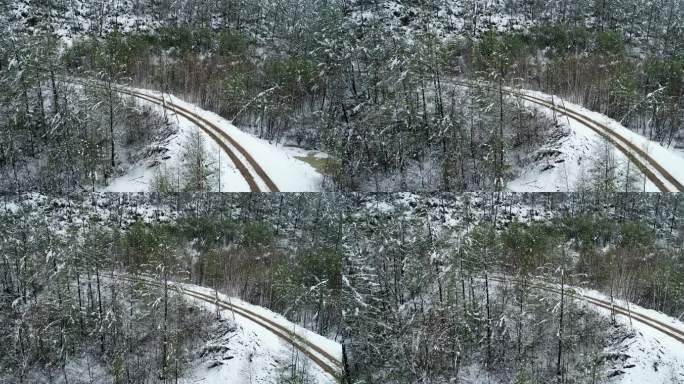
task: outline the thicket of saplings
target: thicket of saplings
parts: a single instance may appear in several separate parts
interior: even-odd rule
[[[640,221],[617,222],[590,216],[556,218],[550,222],[513,223],[498,230],[492,224],[478,224],[469,234],[460,248],[447,247],[424,225],[413,227],[407,222],[368,230],[370,249],[383,248],[382,256],[366,255],[368,265],[377,272],[369,285],[365,285],[361,265],[353,265],[352,283],[360,293],[370,294],[364,299],[368,306],[357,306],[360,313],[349,315],[350,349],[352,375],[363,382],[413,382],[423,380],[451,380],[473,374],[469,368],[474,364],[484,370],[478,376],[489,375],[498,380],[520,383],[550,382],[556,380],[571,383],[599,382],[613,372],[609,347],[624,338],[626,330],[612,326],[612,318],[603,318],[571,297],[569,289],[563,296],[535,288],[539,280],[551,282],[594,287],[612,295],[676,315],[684,309],[684,259],[681,252],[655,244],[653,228]],[[514,279],[514,283],[503,283],[496,278],[502,273]],[[444,249],[449,249],[447,259],[433,257]]]
[[[504,102],[503,110],[497,106],[500,101],[495,89],[465,94],[448,80],[464,72],[469,77],[518,84],[572,97],[586,106],[615,117],[663,143],[672,143],[680,126],[682,105],[682,69],[684,61],[680,56],[636,58],[629,56],[623,36],[616,32],[596,31],[569,25],[546,25],[533,28],[527,33],[486,33],[475,41],[467,38],[442,41],[427,33],[421,34],[410,44],[396,36],[389,36],[392,43],[377,47],[379,31],[371,26],[348,26],[339,20],[345,32],[323,31],[334,41],[353,31],[360,39],[358,44],[370,48],[351,57],[333,54],[337,48],[324,45],[305,53],[283,38],[290,50],[265,47],[273,52],[263,59],[259,43],[235,30],[215,30],[185,26],[161,28],[156,34],[110,34],[105,38],[77,43],[64,55],[67,67],[82,74],[86,70],[104,72],[117,79],[131,77],[138,83],[182,94],[242,125],[256,125],[259,136],[275,140],[287,139],[303,146],[323,148],[343,161],[337,179],[342,189],[390,189],[435,188],[453,190],[501,188],[503,179],[512,177],[510,168],[521,165],[516,156],[503,156],[523,143],[533,147],[549,137],[548,128],[532,127],[537,116],[525,116],[514,103]],[[399,64],[388,67],[394,57]]]
[[[0,188],[5,191],[40,191],[48,193],[56,193],[93,190],[125,172],[129,165],[144,158],[151,158],[164,155],[164,149],[154,145],[173,134],[174,130],[167,120],[148,107],[142,107],[106,89],[94,88],[77,91],[50,77],[50,74],[29,65],[19,75],[19,81],[11,83],[1,97],[3,101],[0,138]]]
[[[302,249],[293,255],[277,246],[278,236],[267,224],[201,218],[180,220],[174,224],[151,224],[138,221],[125,231],[105,229],[94,225],[88,230],[65,234],[52,231],[39,223],[16,223],[3,246],[1,317],[3,321],[0,363],[11,379],[29,383],[44,374],[53,377],[62,376],[67,383],[84,373],[70,370],[71,361],[81,367],[91,367],[89,374],[96,382],[98,375],[107,375],[116,382],[141,382],[172,379],[181,376],[193,353],[207,336],[203,325],[213,320],[213,316],[202,313],[169,290],[145,284],[131,283],[112,275],[112,271],[123,271],[132,276],[143,274],[161,283],[167,280],[185,280],[212,287],[282,313],[290,319],[321,333],[335,333],[339,326],[340,259],[335,250],[323,247]]]
[[[48,382],[160,382],[177,378],[185,372],[191,351],[198,350],[207,334],[207,326],[213,319],[213,314],[207,314],[170,292],[154,286],[128,283],[111,274],[113,266],[104,251],[113,244],[101,244],[104,236],[100,231],[94,231],[81,237],[51,233],[41,226],[18,225],[22,228],[19,237],[9,239],[3,246],[4,259],[0,318],[5,325],[1,330],[0,379],[21,383]],[[127,240],[124,236],[116,244],[125,248]]]

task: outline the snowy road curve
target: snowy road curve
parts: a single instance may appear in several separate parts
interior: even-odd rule
[[[211,137],[228,156],[234,164],[249,186],[251,192],[260,192],[262,191],[255,179],[253,172],[260,178],[270,192],[279,192],[278,188],[272,180],[250,153],[234,139],[224,131],[208,120],[196,113],[175,103],[169,99],[144,93],[117,85],[112,85],[112,89],[119,93],[139,98],[167,109],[180,115],[192,122]],[[106,88],[104,84],[83,81],[76,79],[68,79],[67,82],[80,84],[85,87],[93,87]],[[237,156],[236,151],[238,151],[245,161],[243,161]],[[231,147],[236,150],[234,152]]]
[[[622,152],[661,192],[684,192],[684,185],[680,180],[684,179],[683,175],[675,169],[678,162],[665,161],[662,159],[671,157],[667,150],[661,146],[648,142],[643,138],[625,129],[620,130],[612,128],[608,124],[600,123],[594,114],[586,111],[582,111],[559,98],[561,104],[557,104],[553,96],[550,101],[547,96],[541,93],[522,90],[515,90],[509,87],[503,87],[502,91],[509,95],[514,96],[533,104],[548,108],[577,122],[591,129]],[[480,87],[496,91],[498,88],[487,84],[459,81],[453,83],[465,87]],[[650,147],[650,151],[642,147],[643,146]]]
[[[602,308],[610,310],[617,314],[622,315],[644,324],[663,333],[664,334],[671,337],[684,345],[684,330],[673,326],[648,315],[640,313],[636,306],[627,304],[627,308],[617,304],[600,298],[594,297],[587,293],[575,288],[569,287],[565,287],[564,294]],[[559,294],[561,293],[560,288],[545,284],[527,282],[528,287]],[[494,281],[502,283],[509,283],[511,282],[522,283],[518,281],[510,280],[499,277],[489,277]]]
[[[218,293],[212,289],[197,287],[191,287],[186,284],[168,282],[169,286],[181,294],[230,311],[264,328],[294,347],[306,356],[335,382],[339,382],[342,370],[342,364],[340,358],[332,355],[339,353],[330,351],[330,345],[319,345],[312,337],[312,331],[304,335],[297,333],[275,319],[269,318],[252,309],[248,308],[246,304],[238,304],[232,300],[223,300]],[[145,278],[134,278],[123,275],[118,275],[119,278],[131,282],[136,282],[157,287],[162,287],[161,283]]]
[[[654,310],[647,309],[631,303],[607,297],[599,292],[581,288],[566,286],[562,293],[567,297],[591,306],[598,312],[605,316],[613,316],[617,322],[635,331],[636,337],[623,345],[625,355],[632,358],[631,365],[625,365],[625,369],[610,382],[617,382],[622,384],[661,383],[673,383],[684,382],[684,323]],[[525,283],[527,287],[555,294],[561,294],[561,290],[559,285],[536,280],[532,280]],[[490,276],[490,280],[504,284],[518,284],[523,282],[503,276]]]

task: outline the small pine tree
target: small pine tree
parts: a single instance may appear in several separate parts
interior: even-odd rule
[[[183,188],[186,191],[198,191],[203,192],[210,191],[215,183],[214,177],[218,172],[209,158],[209,154],[205,147],[205,141],[200,131],[196,130],[189,134],[183,148],[182,161],[182,171],[185,184]]]
[[[612,148],[607,141],[604,141],[602,151],[601,149],[597,155],[596,160],[590,169],[589,172],[591,176],[591,189],[597,192],[616,192],[619,187],[618,167]]]
[[[533,378],[530,374],[523,370],[521,370],[517,372],[513,383],[516,384],[532,384],[535,382]]]
[[[620,170],[620,186],[619,190],[622,192],[629,192],[638,191],[641,179],[638,174],[636,166],[629,161],[627,161],[625,166]]]
[[[175,190],[170,173],[166,168],[160,169],[154,175],[150,185],[150,190],[153,192],[167,193],[174,192]]]

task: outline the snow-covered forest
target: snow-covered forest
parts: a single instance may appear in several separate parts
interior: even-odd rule
[[[336,384],[684,384],[684,79],[684,0],[0,0],[0,384]]]
[[[606,193],[537,194],[483,192],[424,194],[402,193],[386,194],[218,194],[94,193],[59,197],[36,194],[4,195],[0,207],[0,287],[0,383],[194,383],[381,383],[681,383],[684,379],[684,247],[680,194]]]
[[[22,195],[3,198],[0,214],[2,289],[0,297],[0,383],[110,383],[193,382],[198,377],[214,382],[325,383],[330,381],[295,348],[285,349],[278,340],[270,341],[236,320],[236,313],[220,313],[218,303],[212,300],[203,306],[190,303],[169,282],[190,284],[184,288],[209,290],[210,299],[224,294],[230,304],[248,308],[281,323],[294,334],[320,338],[331,354],[338,355],[334,340],[341,334],[341,251],[340,212],[334,195],[280,194],[224,194],[208,195],[96,194],[57,198],[40,195]]]
[[[345,346],[352,383],[680,383],[684,381],[683,349],[680,341],[649,333],[636,315],[642,313],[684,331],[684,261],[680,196],[676,195],[619,194],[515,194],[503,195],[477,193],[428,195],[399,194],[358,196],[357,207],[345,228],[345,261],[343,271],[345,286]]]
[[[490,1],[462,0],[412,2],[386,1],[247,0],[233,1],[174,1],[14,0],[3,3],[0,18],[0,57],[1,111],[0,163],[3,190],[77,191],[104,188],[140,162],[155,171],[145,190],[170,191],[219,190],[220,158],[199,138],[167,142],[178,130],[163,112],[151,113],[112,89],[121,83],[173,94],[225,119],[243,131],[281,147],[321,174],[314,183],[320,189],[395,191],[454,190],[637,191],[653,189],[647,182],[648,167],[639,163],[597,134],[580,130],[564,116],[547,108],[535,108],[504,90],[536,90],[555,97],[552,104],[574,103],[608,120],[650,154],[663,150],[668,156],[655,159],[679,179],[684,108],[684,6],[677,0]],[[84,89],[74,90],[73,77],[90,83]],[[176,157],[174,145],[189,147]],[[278,163],[267,156],[262,162]]]

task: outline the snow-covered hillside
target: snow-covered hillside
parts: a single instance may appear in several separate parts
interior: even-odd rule
[[[236,330],[220,339],[210,341],[213,350],[220,349],[222,353],[204,357],[203,361],[197,361],[184,380],[188,383],[194,383],[198,381],[209,383],[234,383],[238,384],[259,383],[267,384],[276,383],[294,369],[303,370],[303,381],[315,384],[332,384],[337,382],[335,378],[324,371],[299,350],[271,331],[249,319],[226,309],[220,309],[221,319],[234,321]],[[339,343],[317,334],[290,322],[282,316],[271,311],[219,293],[217,299],[245,308],[271,320],[320,347],[341,361],[342,350]],[[213,297],[217,294],[213,289],[187,284],[180,284],[184,289],[202,293]],[[209,302],[195,298],[188,299],[209,311],[216,311],[216,306]]]
[[[618,325],[632,332],[609,351],[613,357],[610,362],[613,366],[613,377],[608,380],[609,383],[631,384],[652,383],[684,383],[684,344],[681,340],[677,340],[653,327],[624,315],[616,315],[615,319]],[[672,327],[684,333],[684,322],[657,311],[647,309],[624,300],[616,299],[614,303],[637,314],[643,315]],[[582,296],[610,301],[610,297],[594,290],[576,288],[577,292]],[[609,309],[586,303],[586,307],[608,318],[611,314]]]
[[[251,127],[270,140],[300,147],[297,151],[270,150],[246,136],[240,136],[270,168],[282,190],[310,191],[314,174],[289,160],[295,152],[315,155],[307,161],[334,180],[327,187],[353,191],[490,190],[499,188],[516,173],[520,173],[508,188],[515,191],[571,191],[596,187],[587,159],[607,157],[614,165],[618,179],[641,178],[620,153],[605,149],[595,134],[569,123],[542,146],[548,121],[519,113],[518,106],[508,103],[498,108],[496,94],[464,95],[445,85],[457,78],[493,80],[500,71],[504,84],[521,84],[583,100],[584,104],[625,122],[625,128],[648,133],[653,140],[679,146],[682,102],[680,25],[682,10],[673,0],[664,6],[630,0],[569,2],[565,1],[489,0],[405,2],[395,0],[322,2],[250,0],[241,3],[143,0],[119,2],[14,0],[5,4],[7,19],[0,24],[5,33],[17,39],[5,39],[0,62],[10,75],[0,79],[8,89],[6,114],[7,137],[1,142],[12,149],[12,167],[0,161],[7,190],[101,187],[104,179],[120,176],[118,169],[129,167],[121,158],[126,153],[111,125],[123,130],[127,124],[101,124],[107,108],[86,115],[90,120],[72,118],[80,109],[68,103],[38,111],[61,91],[51,84],[55,73],[105,78],[155,90],[165,90],[233,121],[222,125],[226,131]],[[143,190],[151,172],[141,164],[111,186],[111,190]],[[221,191],[246,191],[246,186],[227,160],[216,154],[222,172]],[[667,188],[639,180],[596,190],[647,191]],[[94,148],[85,155],[73,150],[74,131],[90,139]],[[673,158],[650,143],[635,139],[665,161]],[[170,163],[178,157],[175,139],[168,145]],[[95,96],[89,102],[100,107],[112,102]],[[55,158],[67,158],[67,165],[54,163]],[[503,153],[493,164],[492,151]],[[496,56],[506,56],[498,69]],[[523,164],[517,161],[533,150]],[[319,161],[328,154],[334,161]],[[195,190],[207,190],[198,182]]]
[[[153,194],[95,193],[62,197],[31,194],[12,196],[5,194],[0,202],[0,247],[4,256],[0,259],[0,319],[7,327],[0,327],[0,383],[110,383],[122,377],[122,365],[126,368],[127,382],[162,382],[164,377],[190,384],[200,379],[221,382],[272,384],[295,379],[305,383],[333,383],[340,370],[341,346],[333,340],[341,335],[340,293],[335,284],[336,255],[311,244],[331,244],[328,235],[337,237],[338,225],[328,226],[328,219],[338,219],[338,213],[329,213],[324,194]],[[218,295],[221,307],[229,307],[217,322],[215,292],[205,285],[215,285],[232,296]],[[167,270],[170,278],[197,284],[182,284],[165,291],[160,283]],[[126,276],[154,276],[153,282],[130,281]],[[321,267],[317,276],[308,266],[313,263]],[[19,341],[31,346],[23,351],[17,348]],[[29,340],[43,341],[46,349]],[[140,268],[126,265],[134,260]]]
[[[637,189],[646,192],[659,192],[657,186],[642,173],[639,168],[630,162],[625,154],[586,125],[550,109],[525,100],[523,104],[544,114],[563,128],[566,133],[551,139],[539,149],[528,156],[533,161],[513,180],[506,186],[513,192],[570,192],[587,189],[592,177],[590,171],[599,160],[610,162],[609,167],[615,169],[617,182],[623,186],[627,177],[634,178],[627,190]],[[544,99],[594,120],[605,125],[650,155],[678,180],[684,180],[684,156],[681,151],[664,146],[626,128],[618,122],[604,115],[554,96],[535,91],[521,90],[522,93]]]
[[[560,374],[566,382],[638,383],[676,384],[684,382],[684,336],[671,335],[646,317],[662,322],[684,335],[684,323],[675,318],[681,314],[682,260],[678,247],[681,230],[676,195],[640,194],[567,194],[505,193],[441,194],[425,195],[404,193],[364,196],[347,229],[350,240],[346,280],[351,292],[347,319],[353,325],[350,351],[359,362],[350,369],[383,382],[395,377],[428,378],[439,384],[455,381],[473,383],[554,382]],[[620,309],[613,323],[608,294],[630,299],[613,301]],[[377,351],[411,351],[413,359],[407,363],[401,353]],[[565,296],[557,288],[563,280]]]
[[[526,19],[524,14],[513,14],[506,6],[505,1],[468,1],[450,0],[434,3],[429,6],[419,3],[414,3],[391,0],[384,0],[374,3],[372,7],[359,2],[349,19],[351,23],[359,25],[376,22],[382,22],[388,30],[392,30],[399,35],[404,35],[410,41],[417,35],[427,31],[434,34],[441,39],[450,39],[461,38],[466,34],[473,34],[478,35],[491,29],[501,31],[522,31],[535,23]]]
[[[90,34],[103,35],[116,30],[123,32],[141,32],[154,30],[160,26],[163,21],[154,16],[150,9],[139,2],[130,1],[100,2],[79,0],[66,2],[55,1],[48,4],[39,1],[25,0],[15,0],[7,3],[9,10],[7,16],[12,23],[15,33],[23,33],[28,32],[32,34],[51,33],[67,46],[71,45],[73,41]]]

